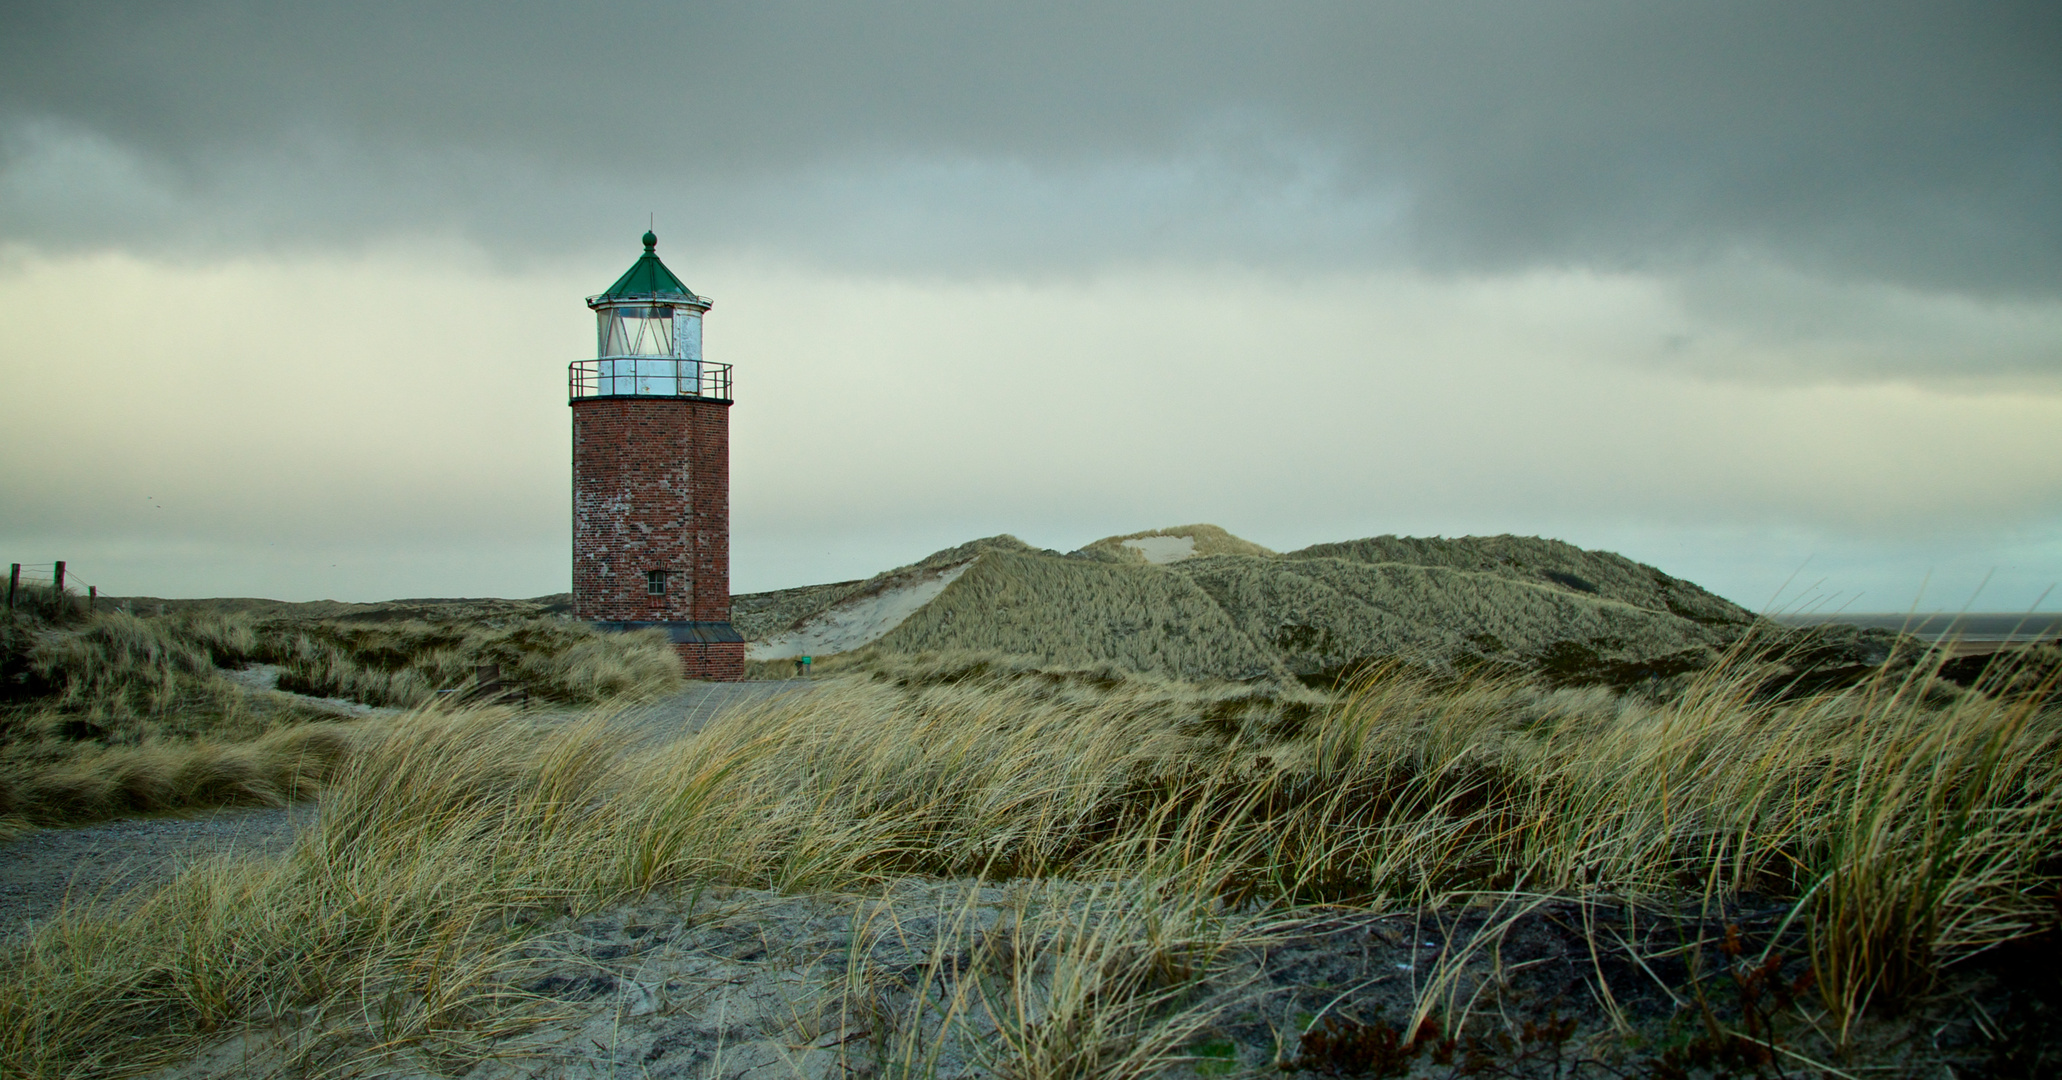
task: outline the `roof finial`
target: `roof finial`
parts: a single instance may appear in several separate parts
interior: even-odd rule
[[[655,233],[651,231],[648,231],[643,235],[642,240],[646,253],[650,254],[654,253],[657,240]]]

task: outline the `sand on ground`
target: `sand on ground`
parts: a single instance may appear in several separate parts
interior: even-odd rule
[[[748,645],[747,655],[750,660],[772,660],[847,652],[865,646],[887,634],[932,600],[975,563],[972,559],[923,576],[912,583],[841,601],[795,628]]]

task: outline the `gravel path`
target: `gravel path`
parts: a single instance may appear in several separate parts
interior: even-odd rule
[[[143,886],[161,884],[198,859],[225,853],[269,854],[286,850],[298,829],[316,820],[316,804],[305,803],[286,808],[222,809],[191,814],[130,819],[34,832],[0,847],[0,942],[20,937],[33,921],[45,919],[60,909],[68,897],[76,901],[112,900]],[[761,702],[776,694],[807,691],[807,683],[761,682],[729,684],[697,684],[679,693],[626,711],[622,719],[649,732],[649,740],[697,730],[726,709]]]

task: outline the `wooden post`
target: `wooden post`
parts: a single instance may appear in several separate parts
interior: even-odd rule
[[[89,585],[88,595],[89,593],[89,614],[94,611],[97,601],[97,586]]]
[[[52,598],[52,616],[62,616],[64,612],[65,573],[66,567],[65,561],[59,560],[54,562],[54,588]]]
[[[7,610],[13,610],[15,602],[15,597],[19,582],[21,569],[21,564],[14,562],[11,566],[7,597]]]

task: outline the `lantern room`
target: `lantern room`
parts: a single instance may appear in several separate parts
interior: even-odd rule
[[[585,301],[596,317],[596,356],[570,364],[572,479],[572,590],[574,617],[607,630],[664,629],[690,678],[732,680],[744,677],[744,641],[729,622],[729,413],[732,407],[730,365],[707,362],[702,355],[702,320],[712,303],[689,290],[658,258],[655,234],[646,232],[641,256],[608,290]]]
[[[569,373],[569,397],[680,397],[730,401],[730,365],[705,363],[702,356],[702,317],[713,305],[709,299],[695,295],[665,266],[656,253],[657,236],[648,230],[643,236],[644,253],[606,292],[586,299],[597,318],[597,351],[595,360],[575,362]]]

